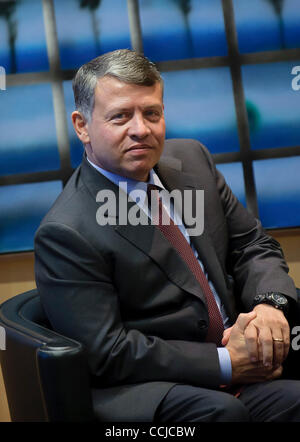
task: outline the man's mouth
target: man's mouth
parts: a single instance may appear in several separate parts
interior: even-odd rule
[[[141,151],[146,150],[153,149],[153,147],[147,144],[136,144],[132,146],[127,149],[127,153],[129,151]]]

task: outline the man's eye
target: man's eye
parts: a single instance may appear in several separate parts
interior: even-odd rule
[[[146,112],[147,119],[148,118],[152,120],[159,120],[161,115],[160,112],[154,110],[150,110]]]
[[[113,115],[112,119],[115,120],[120,120],[125,119],[127,115],[124,113],[120,113]]]

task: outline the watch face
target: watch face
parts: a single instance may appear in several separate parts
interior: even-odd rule
[[[272,296],[273,300],[278,304],[281,305],[285,305],[287,303],[287,299],[284,296],[277,293],[273,293]]]

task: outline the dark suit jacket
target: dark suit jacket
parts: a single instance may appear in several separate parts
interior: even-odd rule
[[[96,219],[98,204],[95,198],[99,190],[109,189],[117,194],[119,189],[83,159],[81,166],[77,169],[37,231],[35,241],[36,265],[36,281],[45,310],[55,330],[82,342],[87,349],[94,390],[96,411],[100,419],[144,421],[151,420],[160,401],[175,383],[184,383],[215,388],[220,385],[220,372],[216,344],[205,342],[209,319],[204,296],[196,281],[175,251],[157,228],[151,225],[118,225],[118,216],[115,225],[98,226]],[[232,322],[241,310],[250,311],[253,297],[258,293],[274,290],[296,299],[296,292],[278,243],[264,232],[260,224],[237,200],[214,165],[208,151],[198,142],[191,140],[167,140],[164,155],[155,169],[167,189],[204,189],[205,201],[205,218],[204,233],[192,240]]]

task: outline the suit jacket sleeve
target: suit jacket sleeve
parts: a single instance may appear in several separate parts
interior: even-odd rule
[[[220,384],[220,372],[217,352],[215,344],[161,339],[156,336],[147,336],[136,329],[125,329],[119,307],[118,294],[113,282],[112,269],[108,268],[101,254],[80,234],[68,226],[49,221],[40,227],[35,237],[36,280],[47,315],[55,330],[83,343],[87,349],[91,373],[99,378],[101,383],[105,386],[153,381],[169,381],[214,387]]]
[[[297,301],[296,289],[293,281],[288,274],[288,267],[279,243],[264,231],[260,221],[250,213],[244,207],[236,198],[227,184],[222,174],[218,171],[213,163],[212,159],[206,148],[202,146],[203,151],[215,177],[222,204],[227,226],[228,236],[227,270],[232,275],[235,282],[237,295],[241,299],[243,307],[249,311],[253,309],[252,304],[254,296],[257,294],[273,291],[281,292],[289,298],[291,303]]]

